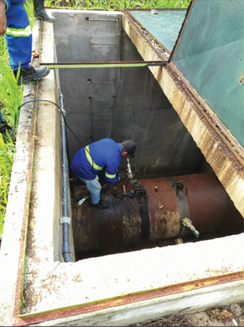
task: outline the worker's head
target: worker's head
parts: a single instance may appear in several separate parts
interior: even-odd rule
[[[134,153],[136,149],[136,143],[131,140],[126,140],[121,143],[123,148],[123,150],[121,156],[126,157],[124,156],[130,155],[131,158],[134,158]]]

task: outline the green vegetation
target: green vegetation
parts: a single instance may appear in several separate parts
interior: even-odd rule
[[[49,7],[59,8],[64,7],[75,9],[101,10],[114,10],[135,9],[145,9],[168,8],[187,8],[189,5],[191,0],[46,0],[45,4]]]
[[[12,71],[9,65],[8,55],[4,38],[1,38],[0,49],[0,107],[3,117],[3,121],[9,125],[13,129],[14,126],[15,114],[17,114],[17,109],[22,97],[21,87],[17,87],[15,79]],[[0,202],[0,237],[2,233],[4,219],[7,203],[7,199],[10,181],[10,177],[12,168],[13,158],[15,150],[14,143],[6,130],[6,136],[0,134]]]
[[[1,200],[0,205],[0,237],[3,231],[3,225],[4,219],[7,203],[7,199],[10,180],[10,176],[12,168],[14,152],[15,152],[15,147],[14,143],[9,135],[8,134],[4,142],[2,134],[0,134],[0,170],[1,172],[0,181]]]
[[[175,8],[187,8],[189,5],[191,0],[46,0],[44,5],[54,8],[60,8],[62,7],[75,9],[98,10],[114,10],[135,9]],[[23,92],[23,86],[17,86],[15,78],[9,64],[8,54],[4,37],[0,37],[0,111],[2,112],[4,122],[8,124],[13,130],[16,119],[17,123],[19,114],[18,109],[21,103]],[[0,239],[2,233],[5,214],[12,167],[15,148],[15,134],[11,138],[7,131],[5,136],[0,135]],[[30,21],[30,25],[32,29],[34,23],[33,10],[33,4],[31,0],[27,0],[26,7]],[[15,132],[17,129],[16,125]]]
[[[0,133],[0,239],[3,231],[4,216],[5,217],[7,202],[11,174],[14,154],[15,152],[15,136],[17,128],[14,122],[18,122],[19,114],[18,108],[21,104],[23,93],[23,86],[17,86],[16,80],[12,70],[10,67],[8,53],[6,46],[5,38],[0,36],[0,110],[3,116],[3,120],[12,130],[15,126],[15,133],[11,138],[7,130],[5,135]],[[32,12],[33,8],[32,2],[28,1],[26,7],[30,20],[31,27],[33,26],[34,20]]]
[[[2,113],[4,122],[6,123],[13,129],[17,120],[19,115],[18,108],[20,106],[23,92],[23,87],[17,85],[14,75],[10,67],[8,61],[8,56],[6,52],[6,49],[3,45],[2,51],[5,55],[1,55],[0,66],[0,94],[1,96],[0,109]],[[15,150],[14,139],[16,138],[13,134],[13,140],[10,136],[6,129],[6,134],[0,134],[0,195],[1,193],[0,202],[0,237],[2,233],[4,219],[7,203],[7,199],[9,187],[14,154]]]

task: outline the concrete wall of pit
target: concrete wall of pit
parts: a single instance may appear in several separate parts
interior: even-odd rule
[[[114,68],[59,69],[60,88],[64,96],[64,104],[67,112],[66,121],[80,140],[80,142],[67,130],[69,160],[71,160],[74,155],[81,147],[105,137],[111,137],[117,142],[121,142],[125,139],[133,139],[137,145],[136,157],[132,162],[132,168],[137,170],[137,178],[151,178],[168,175],[185,174],[196,172],[205,160],[199,149],[186,129],[155,79],[147,67],[133,68]],[[131,41],[122,28],[122,13],[111,15],[105,12],[101,13],[59,13],[55,12],[56,21],[54,27],[57,62],[62,63],[125,61],[138,61],[143,60]],[[127,160],[123,160],[120,166],[125,168]]]

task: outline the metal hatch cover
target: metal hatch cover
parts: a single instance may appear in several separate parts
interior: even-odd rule
[[[211,0],[193,0],[187,14],[186,20],[180,34],[174,49],[172,51],[170,60],[183,77],[185,78],[216,115],[226,128],[226,134],[233,135],[242,148],[244,145],[244,117],[243,113],[244,93],[244,24],[243,16],[244,6],[244,1],[240,0],[227,1]]]
[[[143,28],[156,39],[158,43],[170,53],[173,49],[186,14],[186,9],[157,9],[154,15],[150,10],[146,10],[140,9],[142,10],[129,10],[127,11],[134,20]]]

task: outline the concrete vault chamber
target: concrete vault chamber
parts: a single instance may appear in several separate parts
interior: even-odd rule
[[[105,137],[110,137],[119,142],[125,139],[133,139],[137,145],[136,157],[131,161],[132,169],[135,173],[135,178],[146,179],[207,172],[212,171],[201,152],[161,88],[158,82],[147,67],[118,67],[105,68],[93,68],[59,69],[59,87],[64,97],[65,117],[68,126],[67,131],[68,155],[70,160],[81,147]],[[95,14],[71,14],[61,13],[56,15],[56,22],[54,26],[55,44],[57,63],[64,63],[69,67],[72,63],[107,62],[130,62],[143,60],[130,39],[122,27],[122,14],[105,15],[101,18]],[[79,180],[75,179],[76,185],[71,184],[73,189],[72,214],[72,221],[74,232],[74,244],[78,259],[85,255],[79,251],[98,250],[89,254],[93,256],[97,253],[117,253],[128,247],[123,247],[118,232],[121,228],[125,244],[135,243],[140,241],[140,214],[137,222],[133,221],[127,224],[123,223],[123,219],[131,220],[125,215],[124,211],[129,212],[131,217],[135,217],[138,205],[132,205],[132,200],[123,199],[123,206],[127,207],[123,210],[118,201],[114,203],[111,187],[101,195],[114,204],[109,210],[96,213],[89,205],[89,199],[80,209],[76,200],[84,196],[86,188],[76,189],[79,184]],[[178,231],[180,227],[175,223],[175,232],[170,233],[153,231],[167,215],[172,217],[167,219],[172,226],[176,217],[184,215],[181,207],[172,209],[166,205],[155,214],[161,216],[156,223],[152,223],[155,219],[153,212],[160,201],[165,204],[176,200],[165,199],[171,191],[165,184],[159,188],[159,192],[149,194],[149,188],[145,187],[149,202],[157,195],[158,199],[151,207],[148,220],[151,222],[151,240],[156,241],[182,236]],[[211,237],[211,232],[218,231],[212,237],[222,236],[225,228],[225,235],[242,231],[242,218],[233,205],[234,215],[229,214],[222,199],[218,210],[220,214],[220,223],[212,228],[215,213],[210,211],[202,216],[199,220],[205,221],[206,226],[200,230],[204,232],[204,237]],[[208,180],[210,175],[201,175],[198,180],[193,182],[194,186],[189,193],[199,193],[197,185],[202,189],[202,195],[195,195],[196,199],[205,198],[205,202],[201,203],[196,202],[196,221],[200,213],[200,207],[210,206],[210,199],[216,197],[215,202],[221,197],[212,183],[210,188],[204,186],[204,179]],[[126,160],[122,160],[120,167],[126,178]],[[225,215],[229,217],[230,223],[223,227]],[[152,243],[143,241],[141,247],[151,247]],[[163,182],[156,179],[151,182],[156,185]],[[128,236],[128,229],[135,231],[132,235]],[[121,184],[129,184],[125,177]],[[216,191],[211,196],[211,189]],[[106,248],[106,252],[102,252],[102,248]],[[185,213],[189,218],[191,213]],[[169,228],[166,223],[165,230]],[[153,246],[159,246],[158,242]],[[107,245],[110,244],[110,252]]]
[[[69,231],[72,262],[64,262],[62,255],[62,177],[60,123],[60,113],[56,105],[46,101],[29,104],[22,109],[18,133],[17,150],[11,182],[9,203],[1,252],[1,262],[4,266],[0,280],[9,280],[1,285],[5,295],[0,298],[5,313],[0,315],[3,325],[69,325],[122,326],[183,311],[188,312],[243,300],[244,256],[240,250],[243,239],[243,207],[234,186],[238,188],[239,194],[243,187],[243,167],[226,145],[198,111],[197,101],[185,91],[182,75],[177,75],[172,63],[164,67],[131,67],[65,68],[51,69],[51,74],[37,85],[25,86],[23,102],[32,99],[47,100],[59,104],[59,93],[63,93],[67,136],[67,156],[68,162],[81,147],[102,138],[109,137],[119,142],[129,138],[137,143],[136,157],[129,162],[135,177],[146,190],[148,206],[150,228],[145,232],[137,199],[125,195],[122,199],[113,197],[113,184],[101,195],[110,200],[112,209],[97,212],[90,205],[88,200],[79,207],[77,203],[87,192],[83,184],[70,174],[69,205]],[[152,45],[144,31],[124,12],[49,10],[56,18],[55,24],[35,22],[33,47],[40,48],[40,63],[60,63],[68,65],[75,63],[124,62],[169,60],[171,54]],[[122,159],[121,163],[122,181],[118,184],[117,191],[119,195],[133,191],[132,185],[126,178],[127,161]],[[193,229],[182,225],[182,219],[187,218],[186,203],[190,214]],[[194,229],[200,232],[200,238],[194,237]],[[224,163],[229,169],[220,170]],[[183,197],[183,206],[178,197]]]

